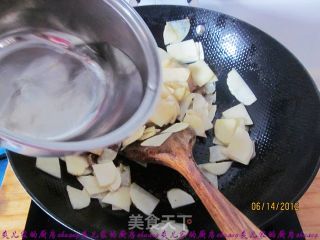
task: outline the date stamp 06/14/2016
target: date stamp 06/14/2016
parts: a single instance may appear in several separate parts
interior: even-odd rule
[[[299,202],[268,202],[256,201],[251,203],[251,210],[254,211],[298,211],[299,209]]]

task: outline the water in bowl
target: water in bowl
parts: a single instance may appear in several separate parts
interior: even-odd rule
[[[20,135],[38,138],[54,140],[69,139],[85,132],[95,123],[102,103],[106,101],[111,101],[113,92],[113,73],[111,64],[105,56],[100,56],[97,52],[94,45],[86,44],[79,38],[69,34],[49,31],[39,32],[20,32],[0,39],[0,129],[8,130]]]

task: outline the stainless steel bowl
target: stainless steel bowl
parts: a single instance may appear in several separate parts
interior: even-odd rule
[[[13,42],[24,41],[24,38],[10,37],[13,32],[29,31],[34,32],[46,30],[69,34],[82,40],[84,44],[89,46],[97,43],[105,45],[108,51],[110,45],[120,50],[130,58],[136,67],[137,71],[126,71],[126,62],[121,60],[117,51],[112,51],[111,57],[114,61],[112,66],[116,77],[112,80],[112,97],[107,98],[100,107],[100,113],[96,115],[94,123],[85,131],[65,139],[44,139],[21,135],[4,128],[0,129],[1,146],[22,154],[36,156],[63,155],[107,146],[121,141],[147,120],[153,108],[159,92],[161,75],[155,40],[146,25],[137,13],[125,1],[105,0],[73,0],[63,1],[41,0],[22,0],[18,1],[2,0],[0,4],[0,39],[5,39],[0,45],[10,44]],[[7,83],[2,79],[0,85]],[[82,46],[74,43],[77,48]]]

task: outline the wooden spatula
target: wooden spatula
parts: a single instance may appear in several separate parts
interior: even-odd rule
[[[208,181],[198,168],[194,160],[192,151],[195,141],[195,135],[192,129],[186,129],[186,130],[173,134],[166,142],[159,147],[143,147],[138,143],[128,146],[124,151],[127,158],[144,162],[151,162],[161,164],[174,169],[184,176],[197,194],[215,222],[223,233],[228,234],[241,234],[244,230],[248,237],[251,233],[255,233],[258,237],[262,231],[254,224],[230,202],[226,199],[220,191],[211,184]],[[235,239],[234,237],[226,239]],[[266,236],[262,239],[268,239]]]

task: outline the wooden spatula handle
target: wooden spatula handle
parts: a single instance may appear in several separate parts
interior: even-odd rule
[[[210,214],[221,231],[223,233],[227,235],[230,234],[239,234],[241,235],[244,231],[248,238],[253,232],[258,236],[256,239],[270,239],[265,236],[262,238],[260,234],[263,232],[232,204],[226,199],[222,193],[207,180],[193,161],[188,161],[188,164],[182,169],[179,170],[184,176],[190,184]],[[234,235],[233,237],[228,238],[227,236],[226,239],[235,239]]]

